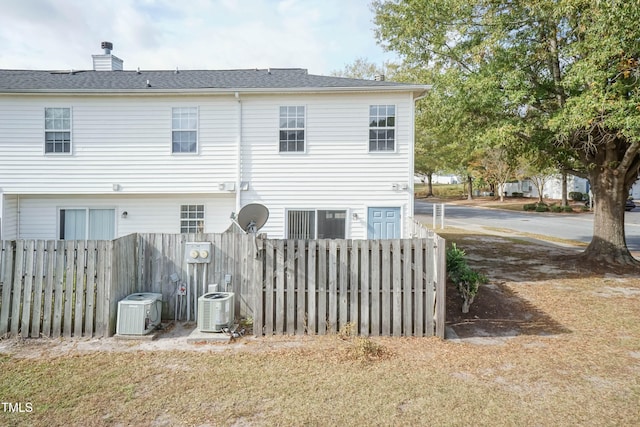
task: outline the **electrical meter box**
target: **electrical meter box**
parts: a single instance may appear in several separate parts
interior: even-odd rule
[[[195,264],[211,263],[212,251],[211,242],[187,242],[185,245],[185,259],[187,263]]]

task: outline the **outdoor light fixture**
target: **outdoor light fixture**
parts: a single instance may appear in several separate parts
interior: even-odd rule
[[[121,215],[121,218],[126,219],[128,217],[128,213],[127,211],[123,211]]]

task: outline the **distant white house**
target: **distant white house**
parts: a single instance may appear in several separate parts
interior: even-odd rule
[[[455,175],[441,175],[433,174],[432,177],[432,184],[456,184],[460,183],[460,178]],[[418,184],[427,182],[426,176],[414,176],[414,183]]]
[[[409,237],[413,206],[414,101],[425,93],[428,86],[312,75],[303,69],[266,69],[203,71],[177,70],[153,71],[124,71],[122,61],[109,51],[93,56],[94,70],[79,71],[0,70],[0,199],[2,239],[108,239],[136,232],[192,233],[197,232],[224,232],[232,223],[229,216],[251,202],[267,205],[271,216],[262,231],[272,238],[384,238]]]
[[[520,193],[525,197],[537,198],[539,193],[531,180],[526,179],[515,182],[506,184],[505,189],[506,193],[510,196],[515,192]],[[562,199],[562,180],[560,174],[550,179],[544,186],[543,197],[551,199]],[[576,192],[589,193],[589,183],[587,179],[582,178],[571,175],[567,176],[567,193]],[[640,199],[640,182],[636,181],[629,194],[635,199]]]

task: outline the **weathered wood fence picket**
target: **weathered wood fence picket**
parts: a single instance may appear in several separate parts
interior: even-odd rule
[[[115,325],[117,302],[133,289],[126,275],[132,271],[134,259],[121,255],[132,244],[132,236],[127,236],[113,241],[54,241],[32,240],[2,241],[0,256],[0,336],[38,337],[42,336],[53,337],[109,336]]]
[[[235,293],[236,315],[254,318],[254,334],[322,334],[335,332],[350,324],[353,332],[363,335],[444,336],[445,300],[444,239],[415,223],[414,240],[267,240],[236,233],[188,235],[174,234],[133,234],[111,241],[2,241],[0,256],[0,338],[8,336],[37,337],[107,337],[115,333],[118,302],[129,294],[140,292],[157,292],[163,295],[163,320],[173,320],[177,303],[186,310],[188,306],[182,298],[176,297],[176,284],[170,277],[175,274],[183,282],[198,283],[197,296],[207,284],[217,284],[222,291],[226,277],[231,279],[228,290]],[[192,241],[212,242],[213,260],[206,269],[199,272],[185,262],[185,244]]]
[[[444,336],[445,299],[444,240],[432,232],[427,238],[395,240],[266,240],[260,242],[262,255],[258,267],[257,275],[262,277],[262,289],[257,288],[254,315],[254,331],[262,331],[265,335],[278,334],[320,334],[333,333],[347,327],[354,333],[366,336]]]

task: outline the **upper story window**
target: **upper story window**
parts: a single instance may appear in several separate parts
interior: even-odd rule
[[[45,108],[45,153],[71,153],[71,108]]]
[[[172,108],[172,153],[197,153],[197,139],[198,111],[197,107],[184,107],[180,108]]]
[[[279,152],[304,152],[305,148],[305,106],[280,106],[279,121]]]
[[[395,151],[395,105],[370,105],[369,134],[369,152]]]

